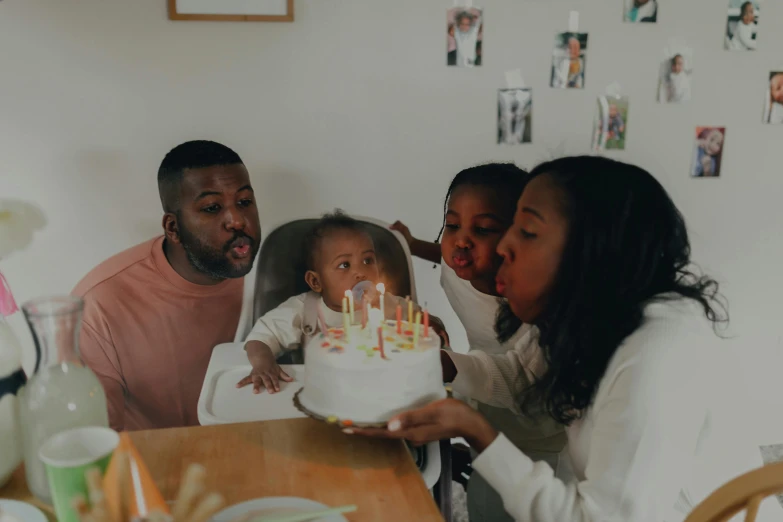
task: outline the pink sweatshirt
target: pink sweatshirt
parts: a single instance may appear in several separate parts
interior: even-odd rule
[[[220,343],[233,341],[240,315],[243,289],[243,279],[231,279],[212,286],[198,285],[186,281],[169,265],[162,248],[162,236],[131,248],[108,259],[91,271],[73,290],[73,294],[84,297],[85,309],[80,341],[81,358],[98,375],[106,393],[111,427],[119,431],[198,425],[197,403],[213,347]]]

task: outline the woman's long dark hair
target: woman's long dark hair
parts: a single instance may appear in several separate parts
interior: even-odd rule
[[[569,224],[568,235],[557,275],[545,300],[543,312],[535,322],[540,331],[539,344],[549,368],[543,377],[521,395],[522,411],[533,412],[533,405],[543,406],[550,416],[565,425],[575,420],[590,404],[611,358],[625,338],[641,326],[644,306],[654,299],[665,299],[666,295],[698,301],[714,328],[728,321],[727,311],[715,280],[694,272],[690,260],[690,246],[684,219],[660,183],[643,169],[606,158],[588,156],[557,159],[540,165],[530,173],[530,180],[543,175],[560,195],[562,208]]]

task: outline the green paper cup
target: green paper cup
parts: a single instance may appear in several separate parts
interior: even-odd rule
[[[97,468],[104,474],[113,453],[119,442],[119,434],[113,430],[103,427],[83,427],[60,432],[47,440],[40,448],[39,455],[45,466],[51,494],[58,522],[79,522],[79,516],[72,506],[73,501],[79,494],[88,500],[88,491],[84,472],[91,468]]]

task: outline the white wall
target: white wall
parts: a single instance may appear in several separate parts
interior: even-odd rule
[[[461,168],[489,160],[513,160],[526,167],[558,154],[587,152],[596,95],[616,80],[631,97],[627,151],[611,154],[649,169],[662,181],[684,213],[691,229],[695,259],[722,281],[731,304],[734,358],[739,378],[726,389],[750,388],[753,415],[776,424],[783,413],[781,314],[783,235],[779,233],[783,192],[780,163],[783,128],[761,125],[762,100],[769,70],[783,68],[783,2],[768,0],[762,4],[758,52],[733,54],[722,49],[727,0],[662,0],[658,25],[623,24],[620,0],[486,0],[484,66],[471,70],[445,67],[445,12],[452,0],[297,0],[295,23],[168,22],[164,0],[5,0],[0,5],[0,196],[34,200],[45,208],[51,222],[29,250],[3,261],[2,268],[21,300],[43,293],[68,292],[79,278],[105,257],[159,233],[161,214],[154,180],[162,155],[179,142],[196,138],[215,139],[236,148],[250,169],[259,198],[262,223],[267,224],[336,207],[390,221],[401,217],[420,237],[435,238],[442,218],[442,201],[449,179]],[[504,70],[520,67],[534,92],[533,144],[502,148],[494,144],[496,89],[504,86]],[[581,10],[581,29],[590,32],[585,91],[559,91],[548,88],[550,51],[555,32],[566,30],[570,9]],[[695,48],[694,100],[686,106],[660,106],[655,101],[658,62],[670,36],[685,38]],[[695,125],[727,125],[722,178],[694,180],[687,177]],[[421,261],[415,266],[423,298],[454,327],[455,321],[437,287],[437,272]]]

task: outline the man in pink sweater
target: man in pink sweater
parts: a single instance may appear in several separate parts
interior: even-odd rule
[[[233,341],[241,311],[244,276],[250,271],[259,247],[260,228],[257,208],[247,169],[238,155],[226,146],[211,141],[191,141],[179,145],[167,154],[158,170],[158,186],[163,209],[163,235],[121,252],[97,266],[72,291],[85,299],[85,309],[80,341],[82,359],[98,375],[106,392],[111,427],[117,430],[134,430],[197,425],[197,401],[213,347],[220,343]]]

